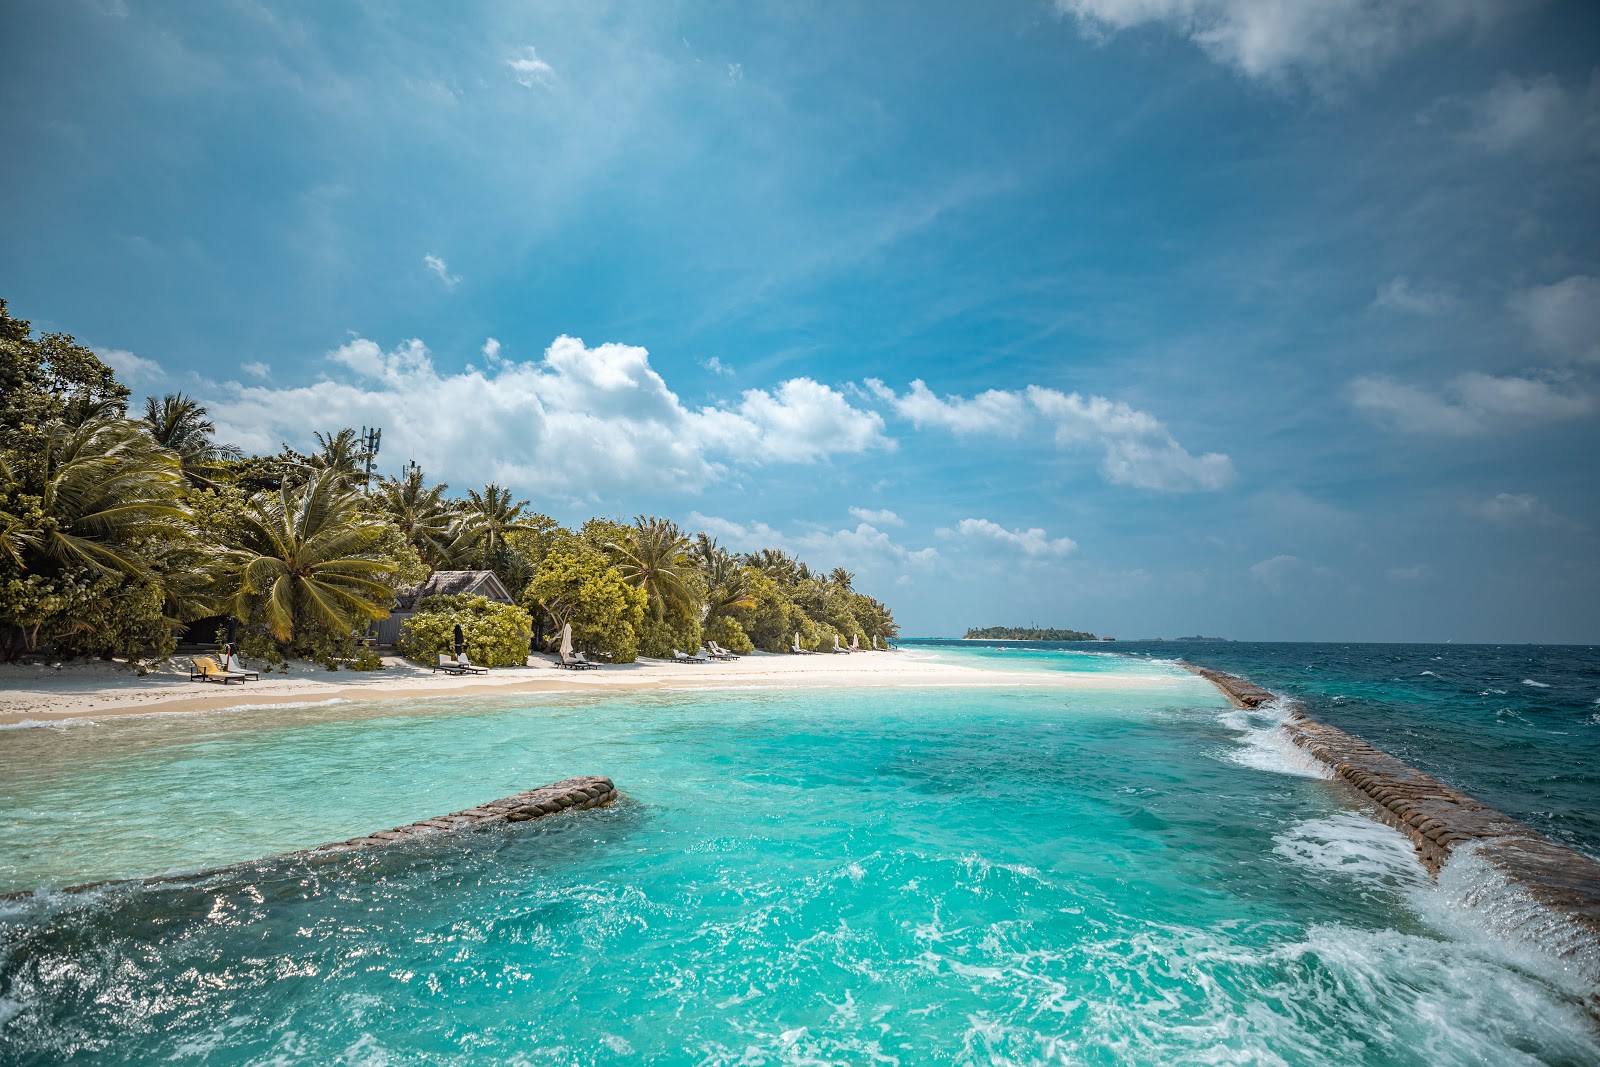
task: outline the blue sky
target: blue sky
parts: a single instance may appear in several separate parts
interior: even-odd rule
[[[741,549],[777,543],[822,566],[846,565],[917,634],[959,634],[967,625],[1046,623],[1132,637],[1200,632],[1255,639],[1600,641],[1600,387],[1600,8],[1528,1],[1065,0],[1023,3],[358,5],[60,0],[11,11],[0,80],[5,139],[0,294],[40,328],[70,330],[120,368],[138,394],[185,389],[207,401],[231,440],[263,450],[345,424],[383,426],[386,469],[413,458],[458,490],[497,478],[558,518],[665,513]]]

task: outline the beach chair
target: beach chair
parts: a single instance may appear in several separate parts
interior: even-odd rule
[[[579,651],[574,651],[572,658],[575,663],[582,669],[599,669],[601,664],[589,660],[583,652]]]
[[[460,665],[447,654],[440,653],[436,664],[433,668],[434,672],[442,671],[448,674],[460,676],[467,673]]]
[[[213,657],[196,657],[191,660],[191,668],[189,676],[190,681],[217,682],[225,685],[232,681],[245,682],[247,677],[244,673],[228,671],[218,665]]]
[[[245,668],[236,654],[229,654],[225,669],[231,673],[243,675],[248,680],[259,680],[259,672]]]
[[[863,651],[859,645],[859,635],[852,635],[851,641],[846,650],[853,653]]]
[[[558,653],[558,659],[557,664],[559,668],[576,670],[597,669],[600,665],[587,660],[582,653],[574,651],[570,656]]]
[[[707,658],[696,656],[690,656],[678,649],[673,649],[673,661],[685,663],[699,663],[701,664],[710,662]]]
[[[458,668],[465,672],[477,674],[483,674],[488,673],[489,669],[472,663],[465,652],[460,652],[457,656],[455,663]]]
[[[734,660],[739,658],[738,655],[733,653],[714,642],[708,641],[706,647],[712,658],[723,660]]]
[[[843,647],[839,644],[838,635],[834,633],[833,640],[833,647],[832,652],[836,654],[848,654],[849,650]]]

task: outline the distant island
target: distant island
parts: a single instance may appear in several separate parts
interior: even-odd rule
[[[970,628],[964,636],[965,640],[1067,641],[1095,641],[1103,640],[1092,633],[1067,629],[1004,627],[987,627],[983,628]]]

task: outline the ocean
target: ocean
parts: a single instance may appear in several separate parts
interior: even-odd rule
[[[1488,929],[1463,902],[1471,865],[1429,880],[1402,836],[1370,820],[1277,734],[1281,708],[1245,713],[1169,661],[1176,655],[1242,673],[1576,846],[1594,852],[1597,661],[1594,650],[1211,644],[1021,649],[909,643],[902,654],[1037,672],[1104,674],[1095,690],[1043,686],[697,690],[644,695],[518,696],[139,717],[79,726],[0,730],[0,892],[36,891],[0,905],[0,1063],[425,1064],[1596,1064],[1600,1047],[1581,984],[1554,963]],[[500,830],[333,857],[254,859],[421,818],[576,774],[609,774],[626,797],[613,808]],[[70,883],[194,870],[238,864],[192,881],[61,892]]]

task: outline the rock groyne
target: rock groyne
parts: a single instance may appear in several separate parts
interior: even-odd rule
[[[1510,923],[1559,958],[1579,963],[1590,979],[1600,981],[1600,864],[1348,733],[1318,721],[1295,706],[1282,726],[1292,742],[1312,755],[1372,805],[1379,820],[1409,836],[1427,872],[1437,878],[1452,854],[1466,848],[1504,881],[1509,892],[1521,898],[1513,907],[1495,909],[1512,917]],[[1244,678],[1187,664],[1183,666],[1213,682],[1237,707],[1256,708],[1274,699],[1272,694]]]
[[[320,846],[304,852],[321,853],[371,847],[501,823],[514,823],[537,820],[566,811],[579,811],[609,805],[618,795],[611,779],[601,776],[582,776],[572,778],[452,813],[423,820],[403,826]]]

